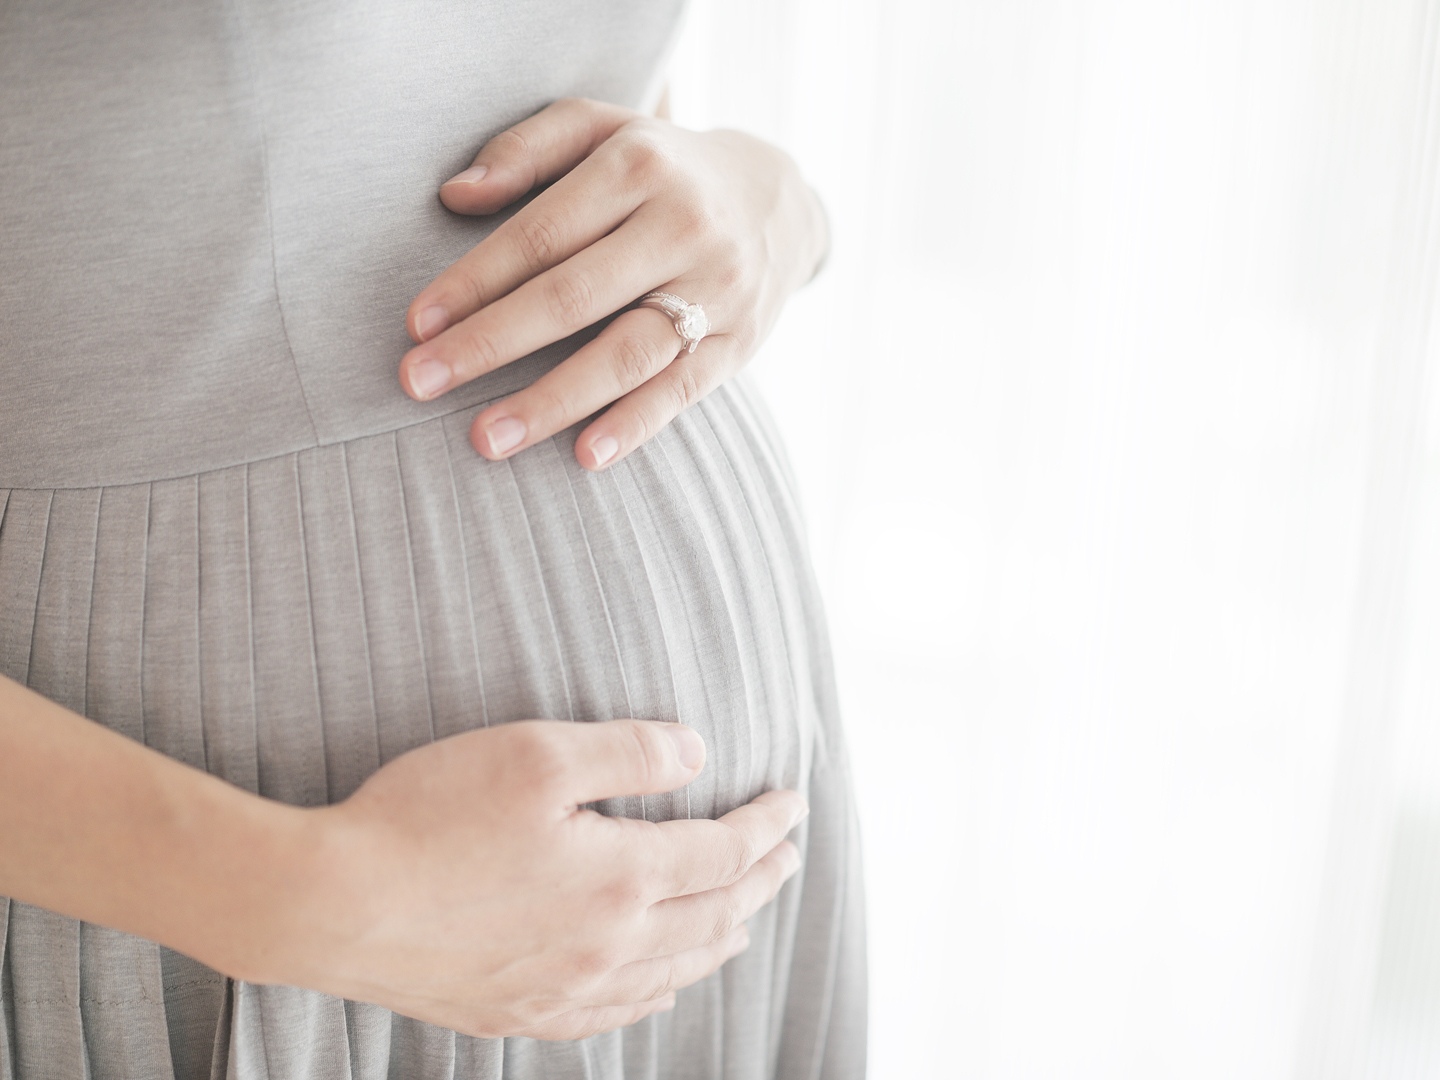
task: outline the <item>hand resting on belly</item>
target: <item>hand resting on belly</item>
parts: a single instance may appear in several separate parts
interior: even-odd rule
[[[417,345],[401,361],[401,384],[415,399],[428,400],[599,321],[657,290],[703,306],[711,328],[693,352],[684,349],[671,317],[651,306],[624,311],[587,345],[525,389],[481,411],[470,428],[476,451],[495,461],[512,455],[609,405],[578,437],[575,458],[589,470],[613,465],[743,366],[768,334],[789,295],[813,276],[829,244],[823,209],[786,154],[764,142],[736,131],[693,132],[612,104],[567,98],[486,142],[471,167],[442,185],[439,196],[448,208],[462,214],[493,214],[543,183],[550,186],[425,288],[410,305],[406,325]]]
[[[625,1025],[673,1005],[675,990],[705,977],[747,945],[743,921],[770,900],[800,865],[797,849],[782,838],[806,813],[805,801],[794,792],[770,792],[718,820],[651,822],[605,817],[578,806],[608,796],[667,792],[692,781],[704,766],[704,743],[688,727],[628,720],[586,725],[532,720],[469,732],[418,747],[385,765],[348,799],[329,807],[301,808],[261,798],[104,728],[5,678],[0,681],[0,895],[159,941],[238,979],[291,984],[371,1002],[469,1035],[573,1039]]]

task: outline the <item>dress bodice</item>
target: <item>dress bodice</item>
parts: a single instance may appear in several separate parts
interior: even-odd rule
[[[334,2],[144,0],[116,5],[60,0],[17,0],[0,10],[0,190],[0,487],[64,487],[137,482],[202,471],[394,429],[511,392],[575,346],[561,344],[430,404],[417,404],[398,388],[397,362],[409,344],[402,322],[410,300],[433,276],[481,239],[499,220],[452,215],[437,201],[439,183],[468,164],[485,139],[558,98],[577,94],[642,108],[658,95],[657,71],[678,24],[681,0],[495,3],[394,0]]]

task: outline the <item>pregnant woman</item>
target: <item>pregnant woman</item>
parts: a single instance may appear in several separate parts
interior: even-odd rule
[[[784,461],[759,405],[734,375],[824,254],[820,209],[780,152],[736,133],[691,134],[649,116],[679,3],[143,0],[124,5],[17,0],[0,14],[0,718],[0,931],[0,1077],[588,1077],[850,1077],[864,1073],[864,938],[849,780],[818,603]]]

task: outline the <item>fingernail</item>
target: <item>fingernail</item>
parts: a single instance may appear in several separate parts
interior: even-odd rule
[[[800,805],[794,813],[790,826],[792,829],[805,819],[809,814],[810,810],[808,802]]]
[[[602,436],[592,442],[591,449],[595,467],[600,467],[613,458],[618,450],[618,442],[615,438],[608,436]]]
[[[416,330],[422,342],[428,340],[446,328],[449,323],[449,316],[445,308],[437,305],[425,307],[416,317]]]
[[[798,871],[801,865],[801,857],[797,848],[791,843],[784,854],[784,873],[786,878],[788,878]]]
[[[499,456],[510,450],[522,442],[526,435],[526,425],[519,419],[512,417],[502,417],[490,423],[486,429],[486,437],[493,455]]]
[[[487,166],[480,165],[470,167],[446,181],[443,186],[454,183],[476,183],[483,179],[488,171]]]
[[[675,743],[679,760],[685,768],[693,770],[701,768],[705,759],[705,746],[700,736],[692,730],[677,724],[667,725],[666,729]]]
[[[448,386],[451,380],[451,372],[448,366],[435,358],[426,357],[413,362],[410,368],[409,380],[412,391],[422,399],[428,399],[438,394]]]

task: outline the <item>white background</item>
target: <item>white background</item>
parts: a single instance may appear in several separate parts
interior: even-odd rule
[[[673,112],[681,124],[743,127],[789,148],[830,207],[836,240],[830,267],[794,302],[753,367],[788,437],[828,601],[861,803],[871,910],[872,1078],[1381,1078],[1440,1075],[1440,426],[1431,416],[1440,230],[1436,3],[1419,0],[934,0],[699,0],[671,64]]]

